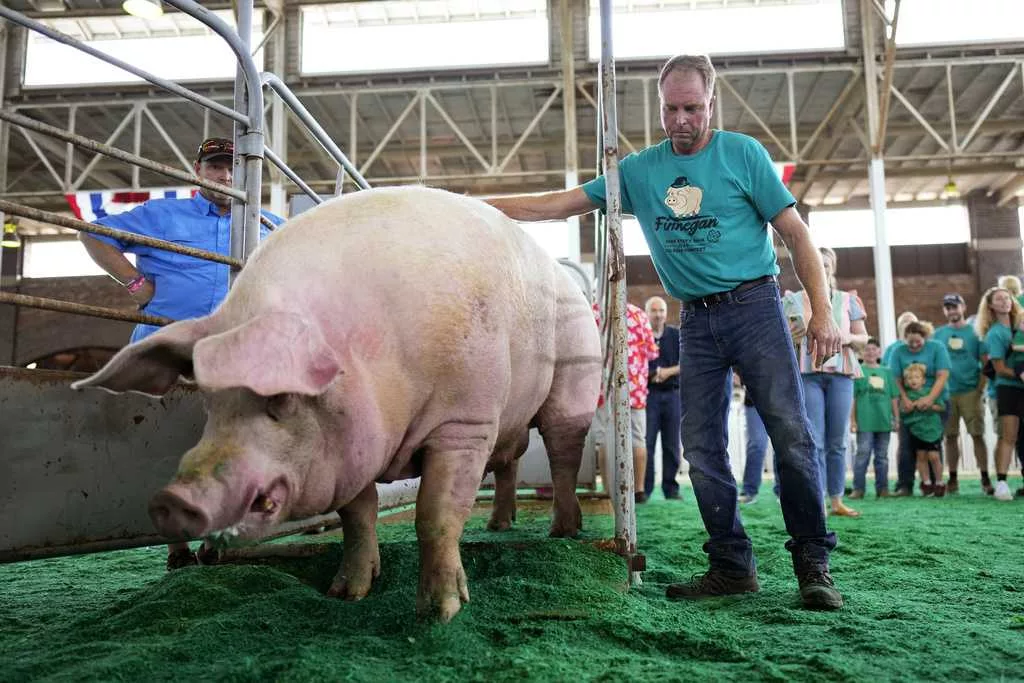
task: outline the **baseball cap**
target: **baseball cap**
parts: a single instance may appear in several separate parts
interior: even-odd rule
[[[961,295],[957,293],[953,293],[947,294],[943,297],[943,306],[955,306],[965,304],[965,302]]]
[[[199,145],[196,156],[196,162],[202,162],[217,157],[226,156],[233,157],[234,153],[234,147],[232,139],[213,137],[205,140]]]

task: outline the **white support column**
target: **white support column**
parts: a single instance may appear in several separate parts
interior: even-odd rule
[[[874,29],[876,19],[871,0],[861,0],[860,5],[868,124],[869,148],[875,151],[869,165],[869,192],[875,227],[874,263],[879,337],[884,348],[896,339],[895,312],[890,248],[886,224],[886,199],[884,162],[882,145],[875,143],[879,128],[878,67],[876,59],[875,33]]]

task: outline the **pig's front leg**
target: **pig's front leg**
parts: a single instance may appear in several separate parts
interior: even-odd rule
[[[436,615],[440,622],[449,622],[469,598],[467,580],[459,552],[459,541],[472,508],[493,440],[457,435],[440,440],[439,447],[427,447],[423,460],[422,478],[416,505],[416,526],[420,555],[420,579],[417,598],[417,611],[420,616]],[[480,427],[473,424],[474,431]]]
[[[380,574],[380,559],[377,535],[375,526],[378,512],[378,498],[376,486],[372,481],[358,496],[338,511],[342,521],[343,533],[343,557],[341,566],[333,580],[327,595],[334,597],[342,597],[349,600],[359,600],[369,593],[373,580]]]

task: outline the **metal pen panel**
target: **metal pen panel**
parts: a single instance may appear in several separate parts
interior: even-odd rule
[[[626,318],[626,274],[622,235],[620,180],[618,166],[618,133],[614,60],[612,46],[612,0],[601,0],[601,97],[600,104],[603,134],[603,164],[609,245],[609,278],[613,288],[608,320],[612,328],[612,377],[613,393],[607,397],[614,419],[614,439],[606,439],[614,447],[613,500],[615,515],[615,539],[618,551],[631,563],[631,584],[639,584],[640,580],[634,560],[637,556],[637,541],[631,413],[629,400],[628,349],[628,332]]]
[[[248,123],[246,116],[169,80],[154,75],[95,49],[20,13],[0,5],[0,17],[41,34],[58,42],[83,52],[141,78],[152,84],[242,123]]]
[[[361,189],[369,189],[369,185],[363,176],[293,93],[277,76],[271,73],[262,73],[261,78],[263,84],[271,88],[292,111],[295,115],[306,127],[327,153],[336,161]]]

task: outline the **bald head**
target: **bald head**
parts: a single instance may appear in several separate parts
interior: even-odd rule
[[[655,333],[659,335],[662,333],[667,317],[667,304],[663,298],[655,296],[648,299],[645,305],[645,311],[649,319],[651,326]]]

